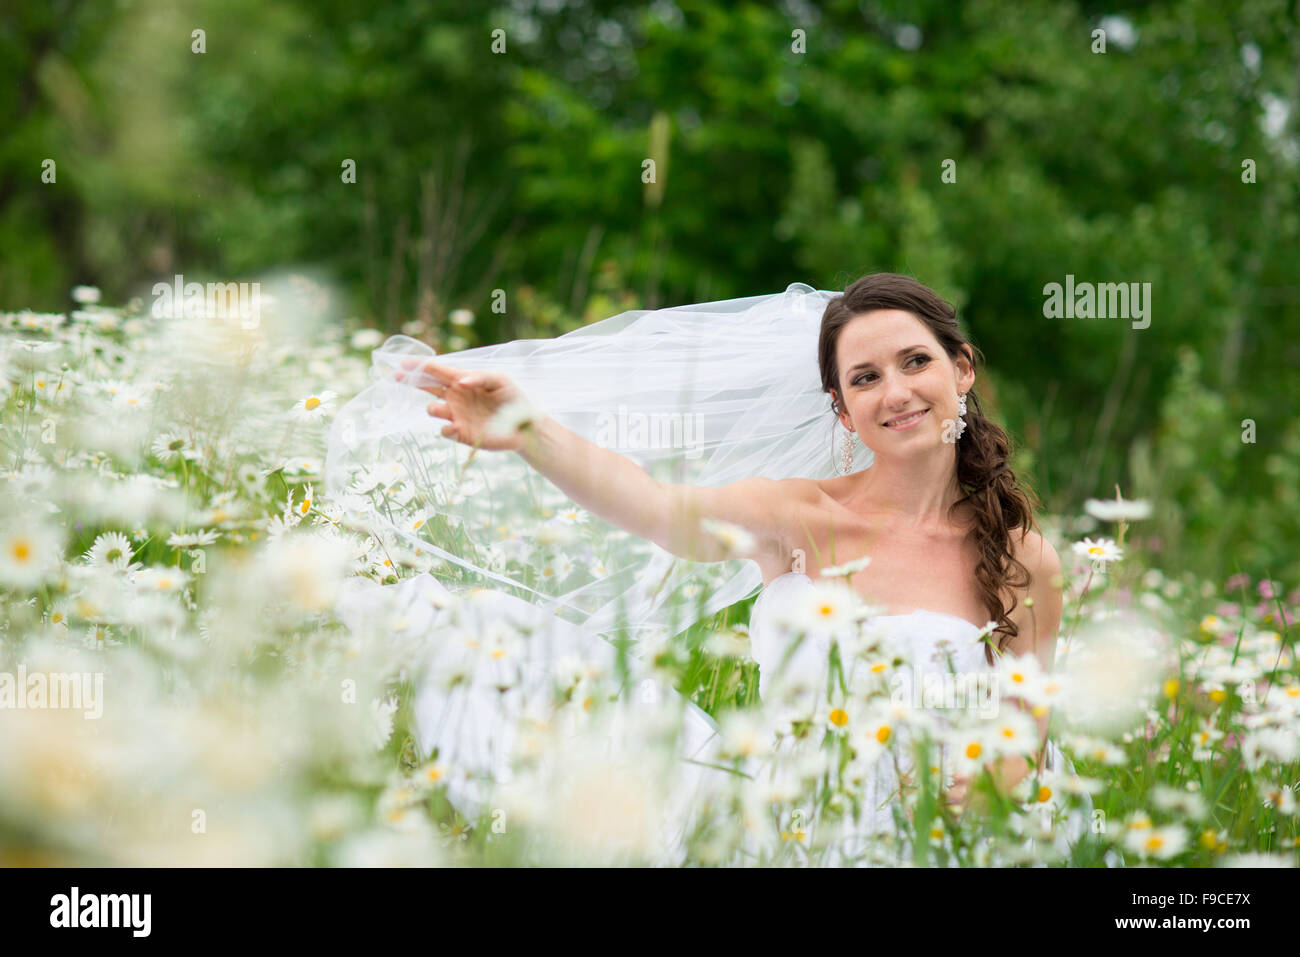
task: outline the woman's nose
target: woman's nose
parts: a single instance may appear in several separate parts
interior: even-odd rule
[[[907,408],[911,400],[912,391],[909,385],[899,376],[893,376],[888,380],[884,394],[884,401],[887,408]]]

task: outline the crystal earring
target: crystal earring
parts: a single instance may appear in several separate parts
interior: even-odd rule
[[[966,429],[967,423],[963,417],[967,413],[966,398],[966,393],[960,393],[958,401],[958,416],[956,423],[958,429],[957,438],[959,439]]]
[[[840,451],[841,460],[840,467],[840,473],[847,476],[852,470],[856,441],[855,432],[847,431],[841,442]]]

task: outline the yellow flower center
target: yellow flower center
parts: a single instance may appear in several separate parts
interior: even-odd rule
[[[25,562],[31,559],[32,549],[30,543],[20,539],[13,543],[11,549],[11,553],[14,559],[19,562]]]
[[[838,727],[843,727],[848,723],[849,717],[845,711],[837,708],[831,711],[829,715],[829,719],[831,723]]]
[[[1043,785],[1038,789],[1037,796],[1038,803],[1046,802],[1052,797],[1052,789],[1046,785]]]
[[[973,760],[979,758],[982,753],[982,745],[977,742],[973,742],[968,744],[965,750],[966,757]]]
[[[1093,546],[1088,549],[1088,553],[1091,555],[1105,555],[1105,550],[1098,546]]]
[[[818,607],[818,614],[823,618],[828,617],[834,613],[834,607],[828,603],[824,603]]]
[[[1155,851],[1160,849],[1165,843],[1164,839],[1158,835],[1152,835],[1145,842],[1145,848],[1150,851]]]
[[[1227,695],[1225,691],[1221,689],[1216,689],[1211,691],[1209,695],[1210,699],[1216,703],[1220,703],[1226,699]]]
[[[1177,695],[1179,688],[1179,683],[1177,679],[1170,678],[1165,682],[1163,688],[1165,696],[1169,698],[1173,698]]]
[[[306,410],[309,411],[316,409],[321,404],[321,400],[318,397],[312,396],[305,401],[304,405]]]
[[[891,735],[891,729],[888,725],[879,727],[875,735],[876,738],[879,743],[884,744],[888,741]]]

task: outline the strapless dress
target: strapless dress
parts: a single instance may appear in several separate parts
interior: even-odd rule
[[[424,659],[412,670],[416,677],[412,732],[422,756],[438,750],[439,760],[458,771],[446,780],[448,798],[466,818],[481,813],[494,783],[510,779],[518,718],[553,688],[556,667],[572,668],[574,661],[611,674],[617,657],[611,643],[526,601],[502,592],[479,589],[471,600],[459,599],[456,634],[492,635],[494,629],[525,630],[530,636],[512,653],[510,690],[503,692],[499,664],[490,656],[472,655],[472,671],[449,688],[445,675],[459,653],[442,606],[454,597],[434,576],[426,573],[387,587],[357,578],[346,582],[336,604],[337,615],[356,632],[375,627],[378,621],[394,622],[425,648]],[[930,674],[993,671],[984,656],[983,631],[973,623],[951,614],[919,609],[903,615],[875,615],[866,622],[908,663],[899,672],[906,695]],[[820,680],[823,701],[830,633],[805,641],[790,657],[786,615],[814,585],[808,576],[790,571],[766,585],[754,603],[749,624],[750,654],[759,667],[760,696],[765,702],[776,684],[801,679],[814,688]],[[691,701],[678,698],[684,713],[679,745],[680,774],[675,777],[659,863],[678,864],[685,835],[691,831],[699,805],[723,793],[735,778],[721,769],[718,753],[722,743],[718,722]],[[876,759],[860,793],[861,816],[826,863],[862,860],[862,849],[881,831],[896,831],[897,771],[911,772],[909,750],[900,746]],[[1081,839],[1091,815],[1091,803],[1084,794],[1082,811],[1077,807],[1053,839],[1059,851]],[[1049,740],[1044,757],[1046,771],[1074,775],[1069,759]],[[764,774],[771,758],[743,761],[743,771],[755,779]]]

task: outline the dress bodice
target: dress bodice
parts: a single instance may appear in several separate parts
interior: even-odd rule
[[[990,670],[984,651],[984,630],[967,620],[951,614],[922,609],[901,615],[877,615],[868,620],[868,627],[883,636],[893,649],[911,662],[916,672],[967,673]],[[764,695],[778,672],[825,670],[826,655],[832,634],[812,635],[790,659],[783,662],[791,632],[785,622],[786,615],[814,586],[811,578],[801,573],[787,572],[772,580],[758,597],[752,609],[749,630],[752,655],[760,668],[760,694]]]

